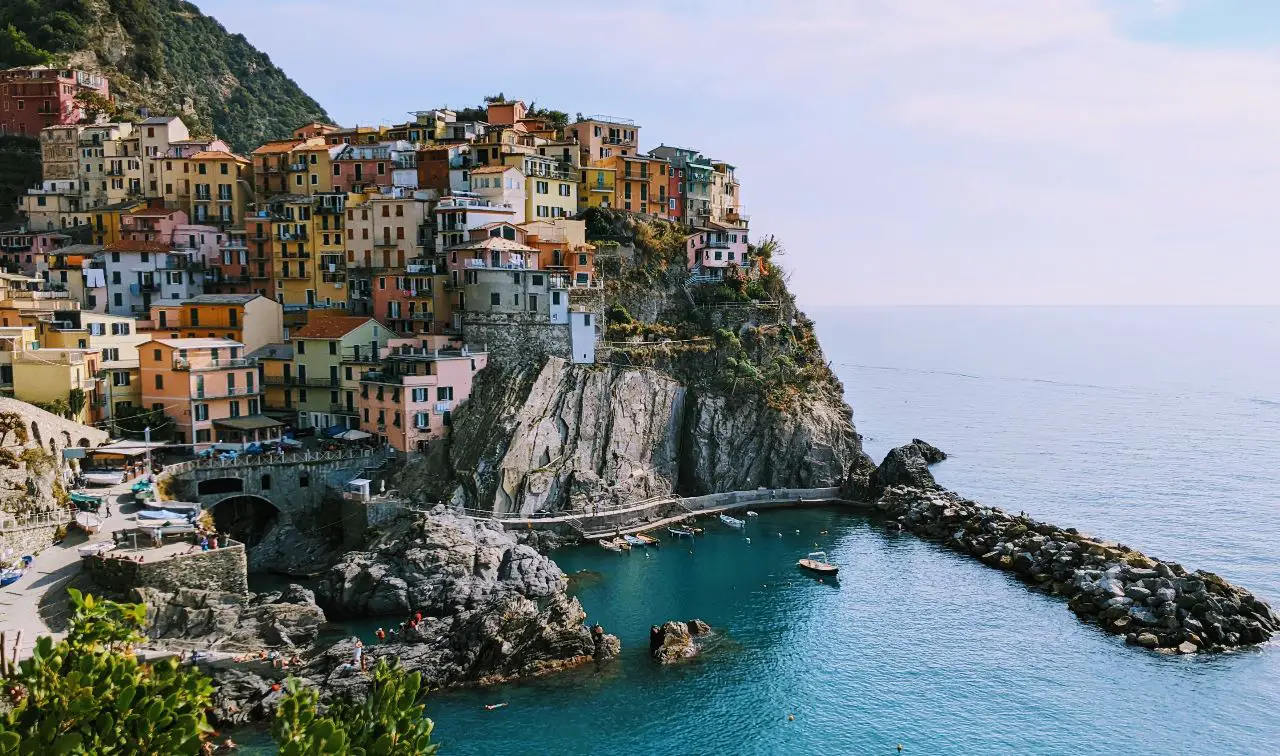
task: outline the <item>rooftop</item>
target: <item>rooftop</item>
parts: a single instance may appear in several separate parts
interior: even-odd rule
[[[154,339],[153,342],[177,349],[203,349],[237,347],[243,347],[241,343],[233,340],[214,338],[173,338],[169,339]]]
[[[247,354],[246,358],[250,359],[267,360],[291,360],[294,355],[294,348],[292,344],[283,343],[279,344],[267,344]]]
[[[497,165],[476,168],[471,171],[471,175],[490,173],[500,173],[512,170],[519,171],[520,169],[514,166]]]
[[[376,319],[366,316],[340,315],[317,312],[313,311],[309,317],[308,322],[293,334],[294,338],[316,339],[340,338],[371,321],[380,325]]]
[[[251,162],[245,157],[232,152],[216,151],[201,151],[195,153],[188,158],[191,160],[222,160],[229,159],[245,163]]]
[[[477,241],[471,241],[449,247],[450,250],[476,250],[522,252],[538,252],[537,249],[514,241],[497,237],[490,237]]]
[[[202,294],[186,300],[181,304],[245,304],[263,295],[256,294]]]
[[[246,417],[217,419],[213,421],[214,426],[244,431],[280,427],[284,424],[263,415],[251,415]]]
[[[170,251],[171,247],[170,244],[163,242],[155,242],[141,241],[126,239],[106,246],[104,251],[113,252],[121,251],[124,252],[138,252],[161,253]]]

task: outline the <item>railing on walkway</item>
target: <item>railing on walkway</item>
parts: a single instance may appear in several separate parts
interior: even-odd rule
[[[72,518],[68,511],[57,510],[49,512],[43,512],[24,515],[5,515],[0,518],[0,533],[19,531],[40,527],[49,527],[69,523]]]
[[[186,461],[165,466],[164,473],[175,474],[201,469],[240,468],[268,465],[313,462],[319,463],[360,459],[380,460],[388,458],[390,454],[383,449],[355,449],[342,451],[318,451],[308,450],[296,452],[270,453],[237,456],[233,459],[223,459],[216,457]]]

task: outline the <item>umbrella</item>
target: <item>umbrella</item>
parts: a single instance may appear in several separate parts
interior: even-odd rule
[[[348,441],[356,441],[371,438],[372,434],[356,429],[349,429],[335,436],[336,439]]]

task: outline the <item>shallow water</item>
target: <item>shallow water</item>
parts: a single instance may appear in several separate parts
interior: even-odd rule
[[[668,543],[649,556],[580,549],[555,555],[565,571],[597,570],[602,577],[578,592],[591,617],[622,638],[625,654],[617,664],[502,689],[436,695],[428,708],[449,754],[651,753],[732,754],[894,753],[898,742],[910,753],[992,753],[1259,754],[1280,752],[1280,648],[1212,657],[1170,658],[1126,648],[1120,640],[1078,622],[1061,601],[1031,593],[1003,574],[908,535],[888,536],[859,514],[832,510],[764,512],[744,536],[714,527],[692,547]],[[953,454],[934,471],[943,483],[973,498],[1128,543],[1157,556],[1212,570],[1280,604],[1280,525],[1275,506],[1280,483],[1280,311],[1272,309],[1012,309],[886,308],[811,312],[874,457],[918,435]],[[658,669],[645,658],[648,627],[667,618],[704,618],[729,640],[717,652],[686,666]],[[797,571],[793,562],[817,542],[843,567],[840,585],[817,584]],[[487,713],[482,704],[507,700],[509,708]]]

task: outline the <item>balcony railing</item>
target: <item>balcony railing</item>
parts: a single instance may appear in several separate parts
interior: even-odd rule
[[[256,365],[256,360],[247,358],[221,359],[192,363],[189,359],[181,358],[175,358],[173,365],[173,370],[195,372],[227,369],[252,367]],[[201,327],[193,325],[193,329]]]
[[[358,416],[358,412],[356,408],[347,406],[343,404],[330,404],[329,411],[334,414],[353,416]]]
[[[300,229],[295,231],[281,231],[276,234],[275,239],[283,241],[305,241],[308,237],[308,233],[306,229]]]
[[[292,163],[288,165],[288,170],[294,172],[299,172],[307,170],[307,163],[303,162],[297,163]]]
[[[196,390],[192,398],[199,400],[230,398],[234,398],[259,395],[261,392],[260,386],[235,387],[231,387],[218,391],[214,391]]]

